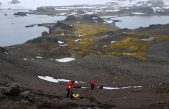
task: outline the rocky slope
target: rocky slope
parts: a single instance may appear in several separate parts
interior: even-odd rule
[[[18,109],[21,107],[27,109],[53,109],[60,108],[67,109],[82,108],[115,109],[152,109],[156,108],[163,109],[169,107],[168,87],[169,69],[168,65],[169,61],[168,48],[169,44],[168,29],[168,25],[155,25],[145,28],[141,28],[134,30],[123,29],[121,30],[114,28],[99,17],[95,15],[85,15],[83,16],[70,16],[65,20],[49,26],[50,32],[42,36],[28,41],[24,44],[1,48],[0,49],[0,108],[4,109],[9,108],[14,109]],[[80,93],[80,99],[74,99],[66,98],[66,93],[65,88],[66,82],[54,83],[40,79],[38,76],[49,76],[58,79],[65,79],[82,81],[86,83],[81,83],[81,86],[85,87],[89,87],[89,80],[94,79],[97,85],[101,84],[108,89],[101,90],[96,88],[93,92],[88,89],[74,89],[74,91]],[[57,59],[68,57],[75,58],[74,61],[64,63],[62,62],[58,62]],[[112,88],[115,90],[110,90]]]

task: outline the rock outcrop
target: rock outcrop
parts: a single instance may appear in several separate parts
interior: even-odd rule
[[[8,86],[6,87],[0,87],[0,93],[5,95],[18,96],[20,93],[20,85],[17,83],[13,83]]]

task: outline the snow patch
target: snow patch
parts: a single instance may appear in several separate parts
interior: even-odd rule
[[[129,86],[127,87],[103,87],[103,89],[110,90],[115,90],[124,89],[137,88],[142,88],[142,86]]]
[[[23,58],[24,62],[25,61],[29,60],[27,58]]]
[[[115,43],[117,41],[111,41],[111,43]]]
[[[75,58],[68,57],[68,58],[54,59],[58,62],[69,62],[75,60]]]
[[[38,59],[42,59],[44,57],[38,56],[35,57]]]
[[[141,40],[146,41],[153,41],[154,39],[154,37],[150,37],[150,38],[141,39]]]
[[[74,42],[78,42],[82,39],[77,39],[75,40],[74,41]]]
[[[3,52],[8,55],[10,53],[7,52]]]
[[[63,44],[65,42],[59,41],[58,42],[59,44]]]
[[[44,80],[55,83],[64,82],[69,82],[71,80],[63,79],[56,79],[52,77],[48,76],[39,76],[37,77],[43,80]]]

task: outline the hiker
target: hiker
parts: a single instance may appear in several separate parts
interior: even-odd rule
[[[70,97],[72,98],[73,93],[72,88],[75,81],[73,80],[74,81],[70,80],[68,83],[66,88],[67,92],[67,97],[71,96]]]
[[[103,85],[102,84],[98,85],[97,89],[98,88],[99,89],[103,89]]]
[[[81,88],[81,87],[78,81],[77,80],[74,84],[73,88]]]
[[[94,85],[94,80],[90,80],[90,84],[91,90],[94,90],[95,84]]]

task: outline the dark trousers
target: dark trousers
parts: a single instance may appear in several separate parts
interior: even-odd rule
[[[73,91],[68,89],[67,90],[67,96],[68,98],[70,96],[72,99],[73,95]]]
[[[94,84],[91,84],[91,90],[94,90]]]

